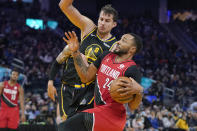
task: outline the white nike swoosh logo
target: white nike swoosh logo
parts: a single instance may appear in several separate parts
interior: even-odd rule
[[[90,35],[95,37],[95,35],[91,34]]]

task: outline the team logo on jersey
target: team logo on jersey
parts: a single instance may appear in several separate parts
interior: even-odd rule
[[[96,35],[92,34],[90,34],[91,36],[96,37]]]
[[[100,46],[97,44],[91,44],[91,45],[87,47],[85,51],[85,55],[88,60],[88,62],[92,62],[96,60],[99,55],[103,53],[103,51],[101,47],[102,46]]]
[[[122,64],[117,68],[119,69],[123,69],[125,67],[124,64]]]
[[[109,62],[109,58],[107,58],[106,61]]]
[[[14,89],[15,91],[17,88],[17,86],[15,86]]]

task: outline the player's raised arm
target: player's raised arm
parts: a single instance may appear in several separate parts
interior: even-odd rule
[[[83,37],[88,34],[91,30],[93,30],[96,26],[93,22],[92,20],[87,17],[83,15],[72,5],[73,1],[74,0],[61,0],[59,4],[59,6],[62,11],[68,18],[73,24],[79,28],[80,28],[82,36],[81,34],[81,37]]]
[[[83,83],[86,83],[95,79],[96,77],[97,69],[94,65],[94,64],[87,65],[87,64],[82,57],[81,54],[78,49],[79,49],[79,44],[78,39],[75,32],[73,31],[71,32],[65,33],[66,37],[65,39],[64,37],[64,41],[68,44],[69,48],[72,53],[73,58],[75,67],[80,78]]]

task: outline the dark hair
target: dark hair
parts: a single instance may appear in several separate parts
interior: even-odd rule
[[[141,37],[133,33],[128,33],[134,37],[135,45],[137,47],[136,52],[135,54],[140,52],[142,50],[143,46],[143,42]]]
[[[11,74],[13,72],[17,72],[19,75],[20,73],[19,69],[15,68],[14,67],[11,71]]]
[[[108,4],[104,6],[101,8],[101,12],[102,11],[106,14],[112,14],[113,16],[113,20],[116,21],[118,20],[118,14],[117,10],[114,9],[111,5],[112,4]]]

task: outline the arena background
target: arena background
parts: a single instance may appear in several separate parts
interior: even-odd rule
[[[98,14],[101,7],[106,4],[110,4],[118,10],[120,15],[118,22],[118,26],[112,31],[119,39],[121,35],[128,32],[133,32],[139,35],[143,38],[144,46],[143,51],[134,58],[143,73],[142,84],[145,90],[143,101],[139,109],[132,113],[128,112],[125,131],[136,130],[186,130],[190,127],[197,126],[191,112],[193,111],[190,107],[191,104],[197,101],[197,33],[197,1],[195,0],[101,0],[75,0],[74,5],[81,13],[89,17],[97,23]],[[48,72],[52,62],[65,45],[62,39],[64,31],[75,30],[79,37],[79,29],[70,23],[60,10],[58,4],[60,0],[0,0],[0,81],[8,80],[11,67],[18,67],[21,71],[19,82],[24,87],[25,93],[25,112],[27,119],[27,123],[21,123],[19,130],[25,130],[29,131],[40,130],[55,130],[56,104],[51,101],[47,95],[47,90]],[[60,87],[60,72],[55,79],[56,87]]]

